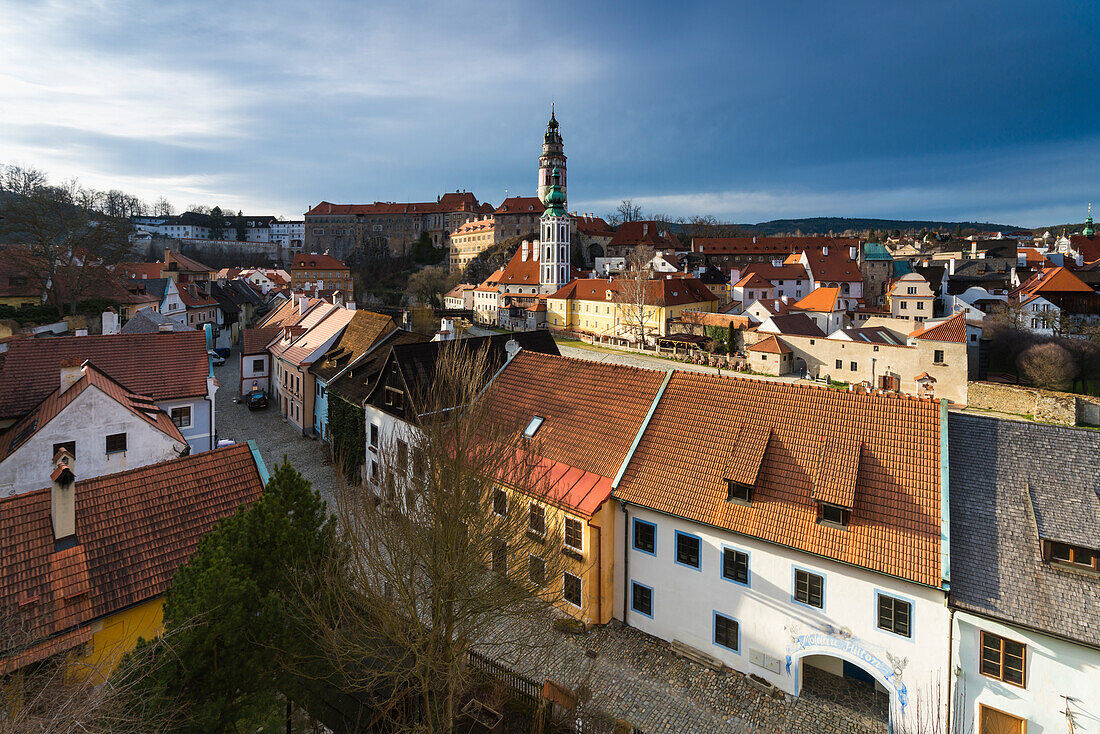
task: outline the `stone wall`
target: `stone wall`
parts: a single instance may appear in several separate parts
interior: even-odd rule
[[[1005,413],[1031,416],[1037,421],[1067,425],[1087,424],[1100,425],[1100,398],[1013,385],[985,382],[969,382],[968,387],[968,406],[976,408]]]
[[[146,260],[151,262],[163,259],[165,248],[184,254],[210,267],[218,269],[225,267],[260,267],[273,266],[280,267],[288,265],[292,259],[295,251],[279,242],[244,242],[219,240],[153,238],[146,246],[145,253]]]

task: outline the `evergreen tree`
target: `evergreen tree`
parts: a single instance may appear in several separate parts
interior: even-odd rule
[[[332,551],[335,526],[326,514],[324,501],[286,460],[275,469],[260,500],[222,521],[202,539],[192,559],[178,568],[164,602],[164,633],[157,641],[143,642],[122,666],[144,666],[148,672],[142,687],[134,693],[150,705],[180,709],[178,732],[255,730],[283,708],[279,694],[295,700],[309,657],[308,643],[296,629],[292,611],[300,594],[315,593],[312,573],[299,573]]]

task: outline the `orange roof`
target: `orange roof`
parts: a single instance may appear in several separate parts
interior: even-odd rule
[[[748,347],[748,351],[776,354],[783,354],[792,353],[792,350],[783,343],[779,341],[774,334]]]
[[[919,339],[948,342],[965,343],[966,339],[966,332],[965,311],[960,311],[941,323],[931,326],[924,327],[911,332],[908,336]]]
[[[1010,298],[1022,295],[1041,295],[1074,292],[1092,293],[1093,289],[1085,283],[1075,274],[1070,270],[1064,267],[1043,268],[1010,294]]]
[[[856,238],[835,238],[816,236],[792,237],[750,237],[713,238],[697,237],[692,239],[692,251],[705,254],[728,255],[750,255],[767,254],[784,255],[801,251],[808,248],[819,248],[823,245],[845,248],[859,244]]]
[[[646,282],[645,304],[650,305],[658,304],[668,306],[716,301],[717,297],[699,279],[692,277],[677,277],[675,278],[654,278]],[[624,287],[620,280],[594,279],[576,279],[548,297],[549,298],[608,302],[607,292],[612,291],[611,302],[615,300]]]
[[[278,336],[281,329],[277,326],[266,326],[257,328],[245,329],[242,333],[242,342],[241,355],[254,355],[264,353],[268,344]]]
[[[791,306],[792,310],[830,313],[839,309],[837,304],[840,292],[840,287],[819,287],[814,290]]]
[[[124,274],[124,276],[130,279],[158,279],[162,277],[162,272],[163,264],[159,262],[152,263],[121,263],[115,268]]]
[[[941,584],[940,543],[940,407],[938,402],[907,397],[881,396],[773,382],[674,371],[614,493],[616,498],[689,520],[939,588]],[[846,488],[851,467],[841,467],[835,485],[824,477],[838,468],[822,459],[823,443],[840,442],[843,449],[859,446],[853,494],[850,525],[842,530],[818,522],[815,488],[819,497]],[[760,459],[750,505],[727,502],[727,468],[721,459],[739,451],[739,434],[748,429],[754,437],[770,436]],[[737,470],[738,477],[747,474],[744,466]]]
[[[862,275],[857,263],[850,257],[849,247],[835,246],[830,246],[828,254],[824,253],[824,248],[807,249],[805,253],[808,263],[808,267],[815,280],[829,282],[851,282],[862,281]]]
[[[1034,248],[1026,247],[1018,248],[1018,253],[1025,255],[1025,262],[1028,267],[1043,267],[1052,265],[1044,255]]]
[[[347,270],[348,268],[346,264],[336,258],[326,254],[300,254],[295,257],[291,267],[291,271],[306,269],[340,269]]]
[[[545,205],[537,196],[533,197],[523,197],[518,196],[506,198],[501,205],[494,210],[494,214],[517,214],[540,215],[545,211]]]
[[[75,482],[77,545],[67,549],[56,548],[51,521],[51,492],[48,488],[0,499],[0,613],[17,615],[36,644],[0,662],[0,673],[33,662],[87,640],[88,626],[94,621],[156,597],[165,591],[177,567],[193,553],[200,539],[219,520],[261,496],[266,469],[248,444],[239,444],[119,473]]]
[[[560,495],[566,504],[590,514],[610,495],[610,479],[615,477],[665,376],[663,372],[608,363],[554,356],[522,350],[507,365],[494,380],[488,393],[496,415],[506,424],[521,432],[535,415],[545,419],[531,439],[521,438],[521,447],[528,455],[538,458],[551,488],[571,490]]]
[[[199,291],[194,284],[186,284],[178,287],[179,296],[181,300],[187,308],[203,308],[217,305],[217,301],[209,296]]]
[[[809,278],[807,272],[798,260],[797,254],[790,256],[794,258],[794,262],[776,266],[769,263],[754,263],[746,266],[742,272],[743,276],[753,272],[769,282],[776,280],[796,280]]]
[[[775,286],[772,282],[759,274],[755,272],[749,272],[733,286],[748,289],[754,288],[759,289],[763,288],[772,290]]]
[[[461,225],[454,231],[453,235],[459,235],[485,231],[493,229],[495,225],[495,220],[491,218],[487,219],[478,219],[467,222]]]

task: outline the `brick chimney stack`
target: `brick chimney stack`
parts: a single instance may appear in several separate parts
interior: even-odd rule
[[[55,456],[53,462],[54,468],[51,474],[51,518],[55,541],[59,541],[75,535],[75,459],[67,449],[61,447]]]

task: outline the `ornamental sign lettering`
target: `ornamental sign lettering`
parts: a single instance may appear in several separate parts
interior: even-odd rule
[[[794,655],[800,651],[815,652],[819,650],[834,650],[843,653],[862,666],[874,671],[896,691],[898,704],[903,711],[907,703],[907,690],[905,684],[901,679],[901,672],[870,652],[853,640],[817,633],[795,637],[793,648],[788,654],[786,660],[786,671],[789,676]]]

